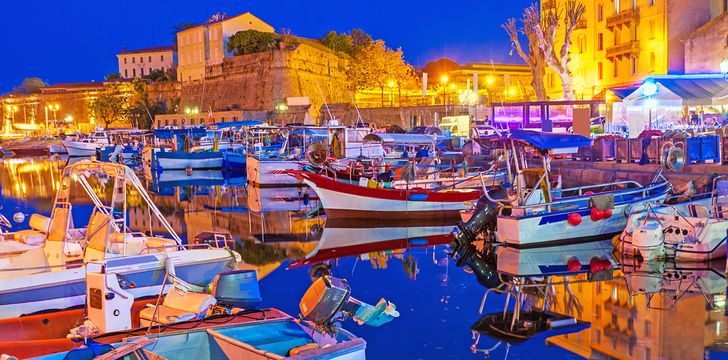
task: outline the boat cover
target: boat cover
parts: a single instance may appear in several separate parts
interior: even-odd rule
[[[264,122],[253,120],[239,120],[241,121],[223,122],[217,123],[212,125],[213,127],[217,127],[219,129],[225,129],[233,127],[250,127],[259,126],[264,124]]]
[[[154,130],[155,136],[159,139],[163,139],[167,140],[171,139],[175,136],[189,136],[196,139],[204,137],[208,134],[205,128],[188,128],[186,129],[158,129]]]
[[[554,133],[550,132],[544,132],[529,130],[513,129],[510,134],[509,139],[517,140],[525,142],[541,150],[572,148],[587,146],[591,146],[592,144],[591,139],[581,135],[575,134]]]

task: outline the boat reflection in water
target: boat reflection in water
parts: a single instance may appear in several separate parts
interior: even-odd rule
[[[664,262],[636,262],[618,265],[611,257],[612,247],[605,241],[590,244],[553,248],[519,250],[511,248],[497,249],[497,267],[502,284],[496,288],[487,290],[481,304],[480,313],[489,312],[472,326],[474,343],[470,349],[475,353],[494,354],[499,351],[512,352],[511,345],[526,346],[539,338],[548,345],[555,345],[584,358],[696,359],[704,357],[710,351],[724,351],[728,337],[725,333],[725,261],[706,264],[680,264]],[[502,310],[487,306],[492,293],[506,294],[506,305]],[[514,313],[520,313],[520,317],[514,317]]]

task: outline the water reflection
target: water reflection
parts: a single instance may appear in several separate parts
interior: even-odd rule
[[[359,327],[351,329],[366,340],[369,358],[444,359],[482,358],[484,349],[494,358],[557,358],[574,357],[597,358],[684,359],[723,357],[727,342],[725,317],[725,261],[690,266],[671,263],[639,263],[619,264],[612,256],[610,242],[536,250],[498,249],[492,265],[502,281],[514,283],[513,291],[525,291],[523,304],[531,308],[545,308],[552,312],[573,317],[589,326],[564,335],[549,334],[537,341],[512,341],[482,332],[474,337],[471,328],[481,317],[478,311],[485,291],[472,274],[455,265],[449,255],[450,223],[401,223],[396,218],[388,222],[329,222],[318,212],[319,202],[315,193],[306,188],[259,188],[246,186],[241,174],[227,174],[219,172],[208,172],[147,174],[148,190],[164,216],[183,239],[190,239],[206,231],[230,232],[247,266],[258,271],[264,303],[293,314],[298,314],[298,300],[315,276],[327,273],[344,278],[360,293],[384,297],[396,304],[403,316],[379,329]],[[26,213],[49,214],[64,164],[64,160],[6,159],[0,165],[3,214],[11,218],[16,206]],[[140,206],[131,206],[128,219],[131,229],[151,227],[156,231],[165,230]],[[507,295],[492,294],[483,308],[482,313],[502,313]],[[102,180],[91,183],[102,194],[108,190]],[[27,227],[27,219],[14,227],[22,229]],[[513,311],[514,296],[506,310]]]

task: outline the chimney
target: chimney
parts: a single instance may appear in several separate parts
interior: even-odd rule
[[[122,46],[122,53],[126,53],[126,47],[124,46]]]

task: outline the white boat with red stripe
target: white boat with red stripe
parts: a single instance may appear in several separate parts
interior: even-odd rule
[[[437,191],[418,188],[404,189],[394,189],[372,188],[340,182],[324,176],[313,173],[300,171],[293,171],[288,173],[298,178],[316,191],[328,218],[373,218],[396,219],[438,219],[450,217],[458,218],[460,210],[468,208],[467,202],[477,201],[482,194],[480,190],[449,190]]]

